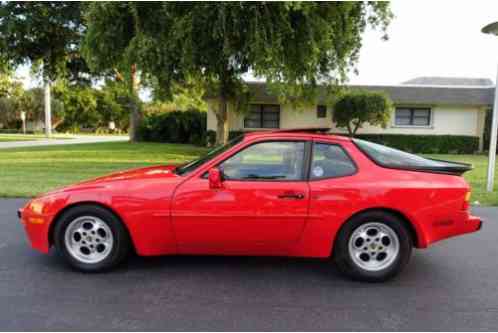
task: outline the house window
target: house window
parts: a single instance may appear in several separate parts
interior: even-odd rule
[[[431,123],[431,108],[412,108],[400,107],[395,109],[395,126],[429,126]]]
[[[280,106],[278,105],[254,104],[250,104],[250,113],[245,117],[244,122],[244,128],[280,128]]]
[[[324,118],[326,117],[327,109],[325,105],[317,105],[317,118]]]

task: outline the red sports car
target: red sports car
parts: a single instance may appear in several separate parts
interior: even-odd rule
[[[341,271],[356,279],[371,281],[383,281],[399,273],[408,262],[413,247],[424,248],[439,240],[480,230],[482,220],[469,214],[470,187],[461,175],[472,167],[466,164],[427,159],[366,141],[308,131],[280,131],[247,134],[209,152],[206,156],[181,166],[156,166],[120,172],[54,191],[33,199],[19,213],[32,246],[45,254],[53,244],[69,264],[82,271],[93,272],[108,269],[123,261],[131,249],[142,256],[189,254],[290,256],[301,257],[331,258]]]

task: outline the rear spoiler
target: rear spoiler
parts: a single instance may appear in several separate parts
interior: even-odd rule
[[[473,165],[472,164],[457,162],[442,160],[427,158],[428,159],[439,163],[442,165],[432,166],[419,166],[415,167],[405,166],[385,166],[397,169],[416,171],[446,174],[460,176],[464,174],[464,173],[473,169]]]
[[[429,157],[429,159],[445,165],[438,166],[424,167],[425,168],[429,171],[456,175],[463,175],[464,173],[473,169],[473,165],[468,163],[457,162],[435,159],[430,159]]]

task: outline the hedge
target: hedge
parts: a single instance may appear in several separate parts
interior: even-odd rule
[[[216,142],[216,131],[212,130],[208,130],[207,133],[207,137],[206,141],[208,146],[214,146]],[[248,131],[244,131],[232,130],[233,131],[229,131],[228,140],[231,140],[244,134],[245,133],[249,132]]]
[[[191,110],[189,111],[177,111],[146,115],[143,120],[141,125],[138,130],[138,136],[140,141],[146,141],[172,143],[186,143],[200,145],[205,145],[207,133],[206,129],[207,123],[207,116],[205,112]]]
[[[408,152],[414,153],[435,154],[472,154],[478,151],[479,147],[479,138],[474,136],[439,135],[420,135],[388,134],[358,134],[354,137],[361,139],[377,143]],[[208,145],[214,145],[216,138],[216,132],[211,129],[208,133]],[[233,130],[229,132],[229,140],[241,135],[246,132]]]
[[[354,137],[361,139],[377,143],[408,152],[416,153],[435,154],[472,154],[478,151],[479,147],[479,138],[474,136],[440,135],[419,135],[375,134],[358,134]]]

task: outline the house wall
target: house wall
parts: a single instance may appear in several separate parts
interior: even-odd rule
[[[383,128],[367,124],[357,133],[370,134],[396,134],[429,135],[463,135],[476,136],[480,137],[480,149],[482,149],[482,137],[483,133],[486,108],[477,106],[431,106],[431,125],[426,127],[421,127],[407,126],[403,127],[394,125],[394,112],[387,128]],[[332,121],[331,111],[328,107],[326,118],[317,118],[316,105],[300,111],[293,110],[293,108],[288,105],[281,106],[280,123],[280,128],[313,127],[331,127],[333,132],[345,133],[345,129],[338,129]],[[233,112],[229,105],[229,126],[231,130],[252,130],[250,129],[244,129],[244,116]],[[213,111],[215,103],[211,103],[208,109],[207,126],[208,130],[216,130],[216,118]]]

